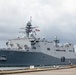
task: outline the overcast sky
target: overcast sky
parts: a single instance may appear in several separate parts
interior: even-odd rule
[[[22,27],[26,26],[26,24],[29,20],[30,16],[32,16],[32,25],[35,26],[39,26],[40,30],[41,30],[39,34],[40,37],[44,37],[49,40],[53,40],[55,35],[57,35],[59,39],[60,39],[62,43],[69,42],[75,44],[76,44],[76,0],[0,0],[0,47],[4,47],[7,40],[15,37],[19,36],[19,28]]]

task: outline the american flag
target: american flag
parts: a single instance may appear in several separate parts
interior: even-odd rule
[[[35,29],[37,31],[41,31],[39,29]]]

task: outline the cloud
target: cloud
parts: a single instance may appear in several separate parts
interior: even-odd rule
[[[13,37],[14,37],[18,36],[19,29],[20,27],[24,27],[29,20],[29,17],[32,16],[32,24],[35,26],[39,26],[41,30],[40,34],[38,35],[41,37],[45,37],[50,40],[54,39],[54,36],[57,35],[58,35],[58,36],[62,42],[68,42],[68,41],[72,43],[76,44],[75,40],[76,36],[76,24],[75,26],[76,22],[76,0],[11,0],[13,1],[7,0],[0,0],[0,41],[1,41],[0,45],[1,44],[3,39],[4,41]]]

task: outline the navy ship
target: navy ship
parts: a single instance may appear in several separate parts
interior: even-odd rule
[[[61,45],[59,44],[60,40],[56,37],[58,36],[55,36],[55,39],[51,41],[48,41],[44,38],[41,39],[41,38],[36,37],[36,32],[39,31],[37,27],[33,27],[31,23],[31,19],[26,25],[26,27],[22,28],[20,28],[24,30],[23,33],[27,35],[23,37],[16,37],[18,38],[8,40],[8,42],[6,42],[7,48],[0,49],[0,66],[12,66],[10,67],[15,66],[28,66],[32,65],[37,66],[42,66],[57,65],[65,65],[72,64],[76,64],[76,55],[74,47],[74,45],[70,43],[63,44]]]

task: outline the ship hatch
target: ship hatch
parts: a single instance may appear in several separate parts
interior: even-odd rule
[[[0,56],[0,61],[6,61],[6,59],[7,61],[6,56]]]

